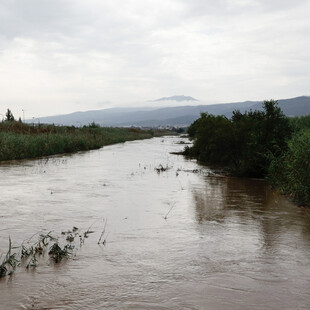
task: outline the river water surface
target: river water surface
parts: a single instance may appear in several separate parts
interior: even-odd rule
[[[75,226],[85,231],[91,226],[95,232],[89,236],[73,258],[55,265],[50,261],[40,262],[37,268],[27,271],[20,266],[12,276],[0,279],[0,309],[93,309],[310,309],[310,210],[296,207],[284,198],[271,191],[263,181],[223,177],[215,175],[208,169],[191,160],[169,153],[183,148],[178,142],[180,138],[164,137],[109,146],[98,150],[66,156],[57,156],[46,159],[7,163],[0,165],[1,202],[0,207],[0,253],[7,253],[9,235],[15,246],[39,232],[58,234]],[[106,220],[106,245],[97,245]],[[160,165],[170,168],[158,174],[155,169]]]

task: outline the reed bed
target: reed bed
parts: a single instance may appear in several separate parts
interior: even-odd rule
[[[157,136],[163,135],[167,132],[160,131],[146,130],[135,128],[116,128],[100,127],[93,124],[81,128],[65,126],[41,125],[34,126],[14,121],[12,122],[4,122],[0,123],[0,161],[26,159],[65,153],[71,153],[79,151],[84,151],[101,148],[103,146],[127,141],[150,138]]]

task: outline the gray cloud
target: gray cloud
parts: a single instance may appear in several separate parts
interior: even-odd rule
[[[159,97],[183,93],[211,102],[220,102],[251,99],[282,98],[306,93],[309,85],[309,60],[310,44],[308,38],[310,24],[307,13],[310,9],[310,3],[306,0],[221,0],[217,1],[195,0],[172,0],[168,1],[134,0],[125,1],[75,0],[3,0],[0,4],[0,84],[3,88],[2,97],[7,106],[1,106],[2,110],[8,107],[20,111],[23,107],[32,114],[45,115],[97,108],[100,102],[110,106],[121,103],[145,101]]]

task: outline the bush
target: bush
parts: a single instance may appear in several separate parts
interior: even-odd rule
[[[310,205],[310,129],[307,129],[295,134],[289,142],[287,152],[280,157],[273,159],[270,166],[268,178],[272,185],[280,188],[283,193],[287,194],[296,202],[301,205]]]
[[[202,113],[200,118],[191,125],[188,130],[190,137],[194,137],[195,141],[192,148],[186,148],[185,154],[196,157],[199,160],[210,164],[217,165],[221,164],[225,165],[230,164],[233,145],[232,144],[232,122],[224,116],[216,116],[204,113]]]
[[[274,100],[264,102],[264,111],[251,111],[243,114],[239,111],[234,111],[232,118],[228,119],[224,116],[215,116],[204,113],[202,113],[200,118],[191,125],[188,130],[189,135],[194,141],[193,147],[185,149],[184,154],[192,156],[208,164],[226,166],[235,175],[251,177],[264,177],[267,173],[271,159],[275,156],[279,156],[286,150],[287,144],[287,139],[291,136],[291,131],[288,119],[284,115]]]
[[[305,115],[307,116],[294,117],[289,119],[291,126],[294,132],[297,132],[305,129],[310,128],[310,115]]]

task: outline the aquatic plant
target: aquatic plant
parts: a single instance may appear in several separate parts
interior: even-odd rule
[[[107,234],[105,238],[104,239],[104,235],[106,231],[107,221],[107,219],[104,223],[104,226],[102,232],[98,241],[98,244],[101,244],[101,240],[103,245],[107,244],[106,243],[106,240],[108,235]]]
[[[161,164],[157,167],[155,167],[155,169],[159,175],[161,172],[164,172],[168,170],[169,169],[171,168],[167,166],[169,165],[166,165],[165,167]]]
[[[9,248],[7,253],[5,256],[5,257],[0,265],[0,278],[4,276],[12,274],[15,270],[15,269],[19,262],[17,258],[17,254],[12,252],[13,247],[12,246],[11,238],[9,236]]]
[[[36,268],[38,265],[38,257],[44,257],[47,252],[48,258],[57,264],[73,255],[76,248],[74,241],[78,235],[80,238],[80,248],[83,244],[86,237],[87,239],[89,234],[94,233],[91,229],[92,225],[84,232],[79,230],[77,227],[73,226],[72,230],[68,230],[61,233],[62,239],[51,232],[40,234],[39,235],[38,240],[33,243],[31,242],[34,236],[38,235],[38,234],[33,235],[30,239],[24,240],[20,246],[13,247],[12,244],[11,238],[9,238],[9,247],[7,252],[0,265],[0,278],[11,274],[15,271],[16,267],[22,265],[27,269],[32,268]],[[105,223],[104,230],[105,231],[106,224]],[[62,243],[66,242],[66,244]]]
[[[69,257],[71,248],[67,245],[65,245],[62,249],[59,245],[58,242],[55,242],[50,249],[48,253],[55,263],[58,263],[62,261],[62,259]]]

